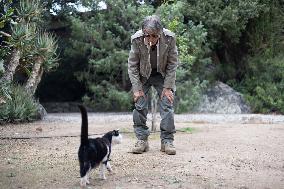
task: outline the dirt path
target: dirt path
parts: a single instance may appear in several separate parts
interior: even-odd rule
[[[284,189],[284,116],[262,116],[256,115],[252,116],[236,115],[198,115],[176,116],[176,126],[179,131],[175,134],[175,144],[177,151],[177,155],[169,156],[159,151],[160,147],[159,133],[153,133],[150,138],[150,151],[141,155],[135,155],[128,152],[136,140],[133,133],[127,133],[132,131],[131,114],[90,114],[89,134],[101,133],[118,128],[123,132],[124,139],[122,144],[113,147],[111,162],[115,174],[107,176],[107,180],[99,180],[97,169],[92,173],[91,184],[87,188],[97,189],[158,188],[206,188],[273,189]],[[79,188],[79,169],[77,157],[77,153],[79,142],[79,137],[69,137],[61,138],[49,138],[17,140],[0,139],[0,188],[6,189],[15,188],[37,189],[42,188]],[[52,136],[71,135],[75,136],[80,134],[80,114],[50,114],[46,120],[29,124],[0,126],[0,137]],[[185,129],[189,132],[179,132]]]

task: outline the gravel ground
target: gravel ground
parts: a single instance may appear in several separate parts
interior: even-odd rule
[[[111,163],[115,173],[111,175],[107,174],[107,180],[99,180],[97,168],[92,174],[91,183],[87,188],[97,189],[102,188],[108,189],[147,188],[206,188],[273,189],[284,189],[284,116],[278,115],[261,115],[255,114],[243,115],[229,115],[199,114],[176,115],[175,119],[177,131],[175,135],[175,144],[177,151],[177,155],[169,156],[159,151],[160,147],[159,132],[152,133],[149,140],[150,144],[150,151],[139,156],[129,152],[136,138],[132,132],[132,118],[131,113],[110,113],[106,114],[100,113],[90,113],[89,118],[89,133],[94,137],[113,129],[119,128],[123,134],[123,143],[113,147]],[[48,114],[45,120],[27,124],[5,125],[0,127],[0,179],[0,188],[7,189],[25,188],[30,189],[37,188],[79,188],[79,169],[77,157],[77,152],[79,144],[80,126],[80,113],[70,114]],[[7,137],[21,138],[26,137],[31,139],[8,139]],[[48,136],[53,138],[35,138]],[[151,119],[149,115],[149,126]]]

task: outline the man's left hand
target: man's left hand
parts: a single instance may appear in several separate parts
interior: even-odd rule
[[[163,96],[166,96],[168,100],[169,100],[172,105],[174,101],[174,95],[171,89],[169,88],[164,88],[162,92],[161,98],[162,100]]]

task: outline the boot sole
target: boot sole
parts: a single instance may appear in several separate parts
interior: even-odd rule
[[[164,152],[168,155],[176,155],[176,152]]]
[[[143,150],[145,151],[132,151],[133,154],[141,154],[145,152],[148,152],[149,151],[149,147],[147,147]]]

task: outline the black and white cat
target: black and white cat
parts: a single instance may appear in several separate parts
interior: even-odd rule
[[[81,133],[81,142],[78,154],[80,166],[80,178],[81,176],[80,185],[82,186],[86,186],[86,184],[89,184],[89,176],[91,169],[95,168],[99,166],[100,168],[100,179],[106,179],[105,174],[105,170],[106,168],[109,172],[113,172],[112,171],[109,161],[110,160],[111,148],[112,144],[117,144],[121,143],[122,136],[119,134],[119,130],[115,130],[108,132],[102,137],[94,138],[88,138],[88,117],[87,112],[85,106],[79,105],[80,110],[82,118]]]

